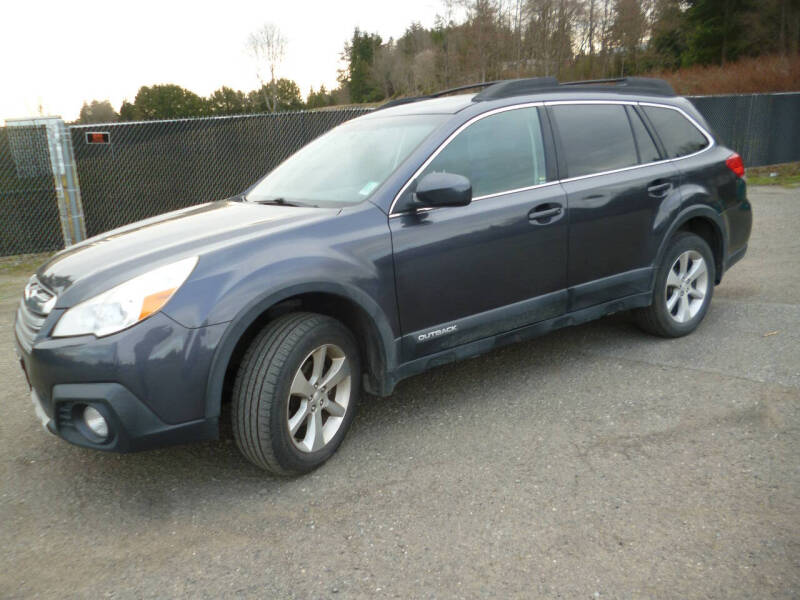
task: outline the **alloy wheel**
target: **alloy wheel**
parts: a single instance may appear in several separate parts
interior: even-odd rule
[[[341,426],[350,400],[352,385],[350,363],[342,349],[333,344],[325,344],[311,351],[300,365],[292,381],[288,400],[287,423],[290,438],[297,449],[306,453],[319,451],[334,437]]]
[[[708,269],[705,261],[701,254],[694,250],[687,250],[679,255],[671,267],[666,280],[665,298],[667,311],[672,319],[679,323],[686,323],[695,317],[700,311],[704,305],[709,284]]]

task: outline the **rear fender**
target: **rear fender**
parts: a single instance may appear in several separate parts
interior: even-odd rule
[[[716,277],[716,283],[720,283],[723,267],[722,262],[727,254],[727,245],[728,241],[724,221],[718,212],[708,205],[699,205],[695,204],[681,210],[666,230],[660,242],[654,265],[652,286],[654,284],[658,266],[663,260],[668,244],[677,231],[689,221],[695,218],[701,218],[710,223],[719,242],[720,247],[716,249],[712,247],[712,251],[715,255]]]

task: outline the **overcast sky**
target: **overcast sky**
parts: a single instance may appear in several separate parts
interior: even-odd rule
[[[0,119],[38,115],[40,103],[45,114],[60,115],[69,121],[76,118],[84,100],[109,99],[117,111],[123,99],[133,100],[139,86],[173,82],[204,96],[223,85],[248,91],[258,86],[254,66],[243,49],[248,34],[265,22],[277,23],[288,40],[287,55],[278,75],[296,80],[304,97],[312,86],[335,87],[340,52],[355,26],[380,34],[383,38],[398,37],[413,20],[431,27],[441,5],[439,0],[345,0],[329,1],[301,0],[261,1],[227,0],[203,1],[139,0],[131,2],[68,0],[5,0],[0,7]]]

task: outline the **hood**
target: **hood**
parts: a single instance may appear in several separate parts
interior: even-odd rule
[[[119,228],[72,246],[54,256],[36,272],[42,284],[58,295],[57,307],[66,307],[159,266],[191,256],[200,255],[245,239],[267,235],[272,232],[338,214],[339,209],[266,205],[234,201],[221,201],[176,211]]]

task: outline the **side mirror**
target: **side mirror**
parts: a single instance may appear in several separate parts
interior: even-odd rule
[[[415,193],[416,200],[414,204],[433,207],[456,206],[464,206],[470,204],[472,197],[472,188],[469,179],[461,175],[444,172],[427,174],[418,182]]]

